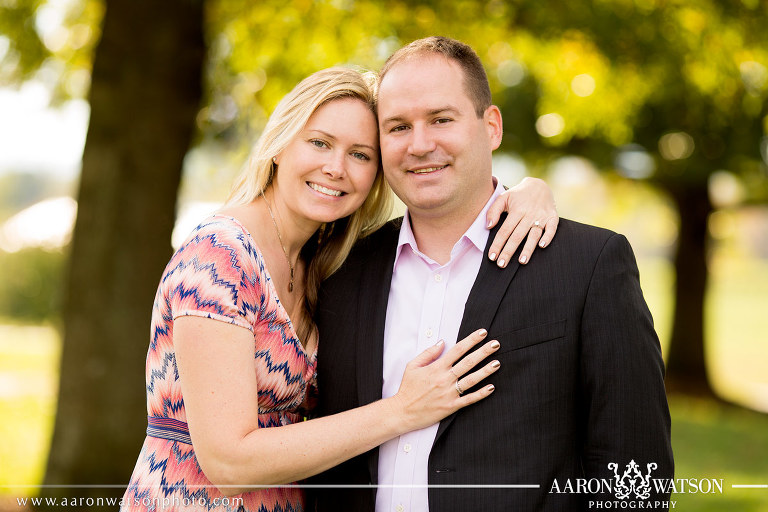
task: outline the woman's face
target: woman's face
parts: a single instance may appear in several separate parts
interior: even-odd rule
[[[278,167],[274,180],[275,190],[288,207],[301,217],[317,222],[330,222],[349,215],[361,206],[370,191],[379,167],[379,152],[377,123],[374,115],[366,104],[355,98],[343,98],[326,103],[314,112],[304,128],[276,158]]]

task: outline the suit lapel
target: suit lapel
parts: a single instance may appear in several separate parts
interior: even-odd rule
[[[507,214],[503,214],[496,226],[490,232],[478,274],[468,297],[459,330],[457,341],[464,338],[476,330],[482,328],[489,329],[496,315],[502,299],[519,267],[518,258],[525,240],[520,245],[508,264],[506,268],[499,268],[496,262],[489,260],[487,256],[492,242]],[[435,439],[435,443],[452,422],[457,412],[441,421]]]
[[[382,240],[377,240],[362,273],[359,285],[358,306],[358,339],[354,340],[357,345],[356,367],[358,398],[360,406],[382,399],[383,367],[383,347],[386,313],[399,231],[388,225],[382,229],[391,229],[392,233],[385,233]],[[373,484],[378,482],[378,449],[373,449],[369,458],[369,468]]]

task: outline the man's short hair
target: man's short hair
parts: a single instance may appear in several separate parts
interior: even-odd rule
[[[464,77],[464,85],[467,93],[474,105],[478,117],[482,117],[486,109],[492,104],[491,94],[486,72],[479,57],[471,47],[457,40],[440,36],[433,36],[414,41],[398,50],[387,59],[380,73],[380,83],[391,69],[399,63],[413,57],[430,53],[440,55],[457,63],[463,71]]]

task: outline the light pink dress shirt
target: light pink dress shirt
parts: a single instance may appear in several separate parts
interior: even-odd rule
[[[442,339],[446,344],[445,351],[455,345],[467,298],[478,273],[489,234],[486,224],[486,213],[493,200],[505,190],[500,183],[496,183],[493,194],[473,223],[452,249],[450,261],[442,266],[419,251],[410,224],[407,211],[400,231],[386,315],[384,338],[382,397],[391,397],[398,391],[407,363],[430,346]],[[428,512],[428,458],[439,424],[435,425],[400,436],[385,443],[379,449],[378,470],[379,486],[376,497],[376,512]]]

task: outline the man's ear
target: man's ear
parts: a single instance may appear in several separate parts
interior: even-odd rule
[[[490,148],[492,151],[497,149],[500,145],[503,133],[503,122],[499,108],[495,105],[491,105],[484,112],[483,120],[489,136]]]

